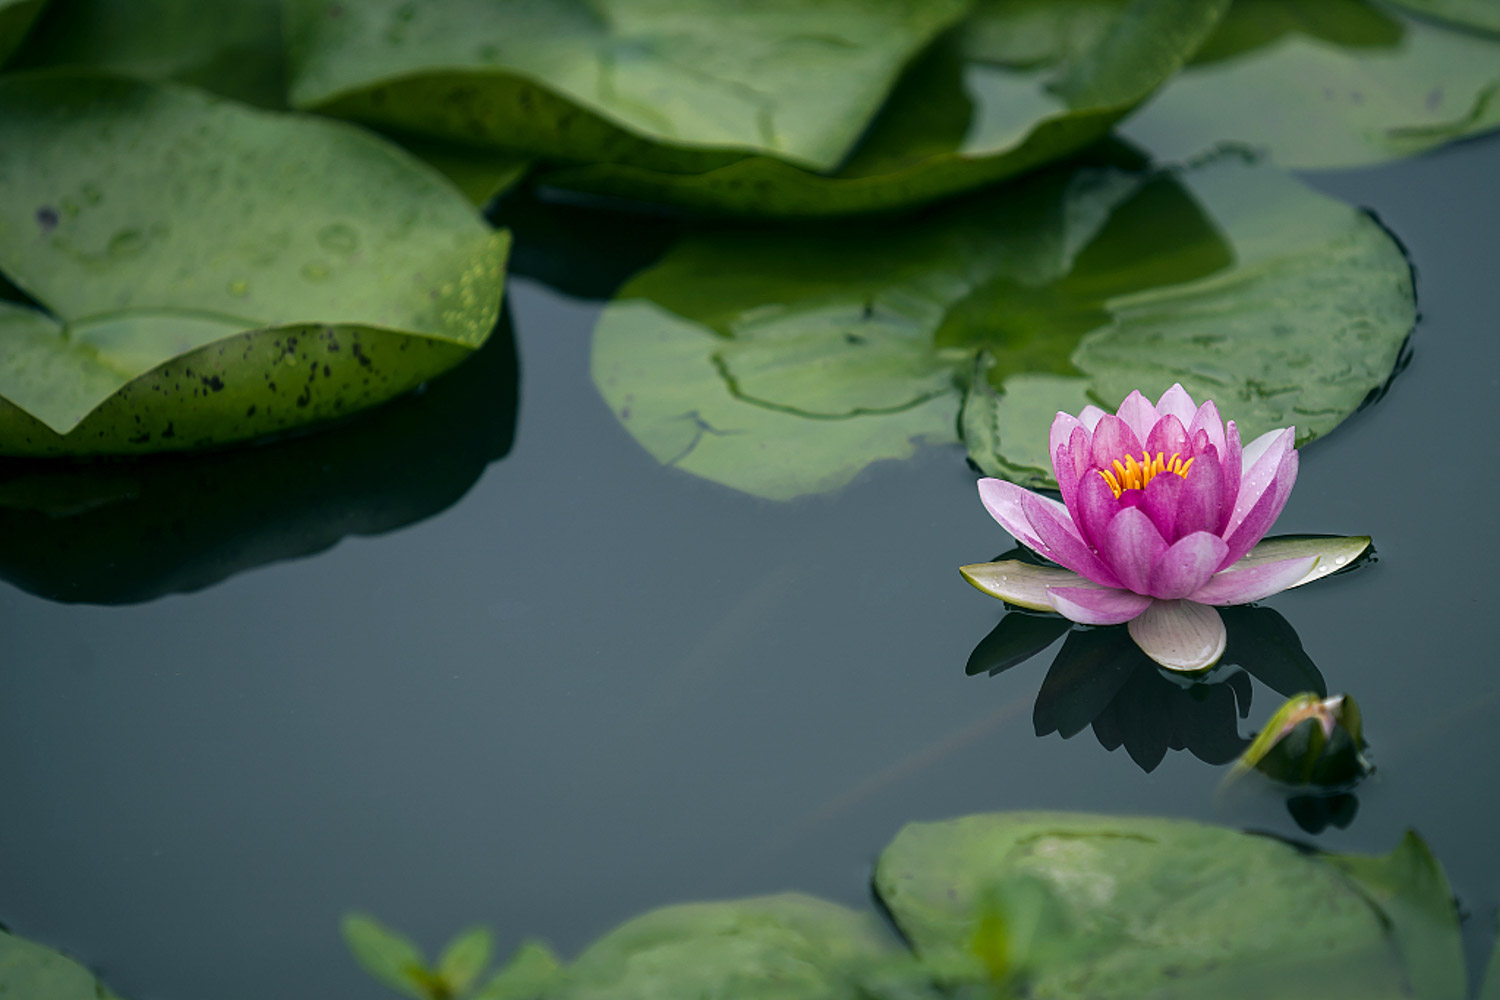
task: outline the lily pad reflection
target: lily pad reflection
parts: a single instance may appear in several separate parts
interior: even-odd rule
[[[872,461],[909,456],[919,443],[950,443],[960,430],[973,460],[987,472],[1031,484],[1051,479],[1046,430],[1054,413],[1092,401],[1113,408],[1134,388],[1155,396],[1174,383],[1233,408],[1247,437],[1294,423],[1301,442],[1328,432],[1390,377],[1415,316],[1410,270],[1396,242],[1367,215],[1314,193],[1276,169],[1227,155],[1184,170],[1151,171],[1116,148],[1085,164],[1059,169],[921,218],[780,229],[728,227],[691,233],[621,289],[596,326],[592,361],[595,384],[622,424],[659,461],[756,495],[779,499],[841,487]]]
[[[489,463],[509,453],[515,431],[518,375],[514,344],[507,318],[485,344],[457,369],[431,382],[423,393],[404,397],[340,426],[274,443],[187,457],[172,455],[111,462],[8,461],[0,465],[0,529],[9,541],[0,551],[0,576],[26,590],[60,601],[118,604],[146,601],[169,593],[195,591],[258,565],[320,553],[348,535],[381,534],[436,514],[458,500],[474,483]]]

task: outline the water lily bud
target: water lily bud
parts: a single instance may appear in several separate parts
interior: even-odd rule
[[[1292,697],[1274,715],[1242,755],[1236,767],[1237,773],[1254,767],[1275,781],[1294,786],[1347,787],[1362,778],[1372,767],[1363,755],[1364,744],[1359,708],[1348,694],[1319,699],[1316,694],[1304,693]]]

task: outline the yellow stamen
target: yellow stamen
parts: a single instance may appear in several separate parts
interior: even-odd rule
[[[1123,461],[1116,459],[1111,463],[1112,469],[1100,469],[1096,470],[1106,482],[1117,500],[1126,489],[1143,489],[1159,474],[1169,472],[1185,478],[1195,458],[1182,460],[1179,453],[1173,453],[1169,459],[1164,458],[1164,453],[1158,452],[1154,457],[1148,452],[1143,451],[1139,461],[1134,455],[1126,454]]]

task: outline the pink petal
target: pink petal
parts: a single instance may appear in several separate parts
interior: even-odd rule
[[[1168,547],[1156,561],[1150,572],[1149,591],[1153,597],[1164,600],[1173,600],[1189,596],[1205,585],[1219,568],[1228,550],[1227,544],[1216,535],[1205,531],[1199,531],[1184,536]]]
[[[1227,636],[1222,620],[1214,608],[1190,601],[1154,601],[1148,609],[1130,621],[1128,628],[1131,636],[1146,655],[1162,666],[1175,671],[1200,671],[1212,666],[1223,655]]]
[[[1097,470],[1089,469],[1079,483],[1072,509],[1076,511],[1075,522],[1086,541],[1096,549],[1100,548],[1106,537],[1105,530],[1108,523],[1122,508],[1121,502],[1115,497],[1112,490]]]
[[[1071,587],[1048,587],[1047,596],[1054,609],[1070,620],[1084,624],[1097,625],[1113,625],[1129,621],[1144,612],[1152,603],[1152,598],[1118,589]]]
[[[1167,548],[1167,544],[1148,516],[1138,508],[1124,508],[1107,524],[1105,542],[1100,548],[1123,585],[1139,594],[1149,593],[1149,580],[1152,566]]]
[[[1191,421],[1198,407],[1188,392],[1179,383],[1176,383],[1162,394],[1157,403],[1157,411],[1160,416],[1173,415],[1186,427]]]
[[[1058,482],[1065,506],[1071,511],[1074,507],[1079,480],[1087,470],[1090,453],[1090,435],[1080,424],[1072,428],[1068,440],[1053,449],[1054,475]],[[1059,419],[1067,415],[1059,413]],[[1054,433],[1058,423],[1054,422]]]
[[[1236,504],[1241,482],[1242,456],[1242,449],[1237,425],[1232,420],[1227,423],[1224,448],[1219,452],[1223,478],[1222,517],[1220,525],[1214,530],[1222,536],[1226,533],[1227,526]]]
[[[1132,454],[1138,456],[1142,453],[1143,447],[1139,438],[1123,419],[1106,413],[1099,421],[1092,433],[1090,463],[1093,467],[1109,469],[1113,461]]]
[[[1168,415],[1161,418],[1151,429],[1145,440],[1144,448],[1152,457],[1159,453],[1168,460],[1175,454],[1181,455],[1187,453],[1188,437],[1186,429],[1180,420],[1175,415]]]
[[[1224,534],[1225,538],[1233,534],[1273,481],[1285,455],[1294,449],[1294,428],[1285,428],[1262,435],[1245,448],[1242,455],[1242,473],[1233,511],[1226,523]]]
[[[1108,414],[1096,405],[1088,404],[1079,412],[1078,418],[1086,430],[1092,434],[1101,418]]]
[[[1285,506],[1296,478],[1299,462],[1299,454],[1294,450],[1289,450],[1282,458],[1281,465],[1274,474],[1255,505],[1226,537],[1229,548],[1224,565],[1226,567],[1237,561],[1250,551],[1267,533]]]
[[[1190,436],[1201,430],[1206,431],[1210,444],[1213,444],[1219,455],[1224,455],[1226,446],[1226,433],[1223,421],[1214,400],[1207,400],[1200,406],[1188,425],[1187,431]]]
[[[1137,390],[1133,390],[1122,403],[1117,411],[1117,415],[1129,426],[1139,441],[1144,442],[1159,418],[1156,408]]]
[[[1179,497],[1175,521],[1175,537],[1181,537],[1193,532],[1208,531],[1217,535],[1223,522],[1223,473],[1216,454],[1211,445],[1207,452],[1196,457],[1183,480],[1184,488]]]
[[[1050,554],[1026,518],[1022,504],[1023,497],[1029,495],[1028,491],[1010,482],[993,478],[983,478],[978,481],[978,490],[982,503],[995,520],[1018,541],[1035,551],[1050,558]]]
[[[1082,539],[1065,508],[1055,502],[1031,493],[1025,493],[1021,502],[1026,517],[1037,536],[1046,548],[1048,557],[1063,566],[1103,586],[1118,587],[1120,583],[1117,577]]]
[[[1295,585],[1312,569],[1318,557],[1309,556],[1272,562],[1247,565],[1237,569],[1238,564],[1216,574],[1198,590],[1187,596],[1195,602],[1212,605],[1233,605],[1247,603],[1265,598]]]
[[[1179,537],[1176,525],[1181,494],[1186,485],[1184,478],[1174,474],[1167,473],[1156,475],[1143,491],[1139,509],[1148,515],[1164,539],[1172,541]]]

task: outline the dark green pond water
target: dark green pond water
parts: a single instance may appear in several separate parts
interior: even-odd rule
[[[1032,712],[1051,654],[993,677],[965,675],[969,653],[996,623],[1002,606],[963,584],[957,566],[994,557],[1012,544],[979,504],[960,445],[873,467],[841,493],[781,504],[752,499],[657,464],[617,424],[589,381],[589,336],[608,282],[525,232],[507,297],[519,367],[519,405],[464,371],[379,415],[381,448],[356,427],[146,479],[106,471],[144,517],[59,533],[45,514],[9,515],[3,573],[25,587],[0,587],[0,750],[7,790],[0,846],[0,923],[88,962],[122,995],[145,1000],[382,997],[340,943],[338,917],[365,908],[433,947],[468,922],[494,925],[502,951],[535,934],[569,955],[622,919],[667,902],[797,889],[863,907],[873,857],[903,823],[995,809],[1048,808],[1193,817],[1285,835],[1329,849],[1383,853],[1415,827],[1442,861],[1461,900],[1472,969],[1493,941],[1500,871],[1492,840],[1500,769],[1500,691],[1494,646],[1497,463],[1494,406],[1500,387],[1496,260],[1500,260],[1500,141],[1493,137],[1387,167],[1309,176],[1318,189],[1372,209],[1405,243],[1417,268],[1421,315],[1410,364],[1383,399],[1304,452],[1299,482],[1275,531],[1374,535],[1379,560],[1356,573],[1271,598],[1333,689],[1359,698],[1378,771],[1358,789],[1357,810],[1314,834],[1268,786],[1220,796],[1223,769],[1175,749],[1148,772],[1122,747],[1109,753],[1087,728],[1068,739],[1036,736]],[[1249,678],[1247,715],[1179,712],[1174,723],[1194,747],[1222,746],[1256,730],[1282,698]],[[581,241],[648,261],[658,229],[625,219]],[[477,361],[487,385],[506,385],[509,344],[502,338]],[[473,430],[451,442],[432,429],[456,414]],[[1162,711],[1145,696],[1128,713]]]

